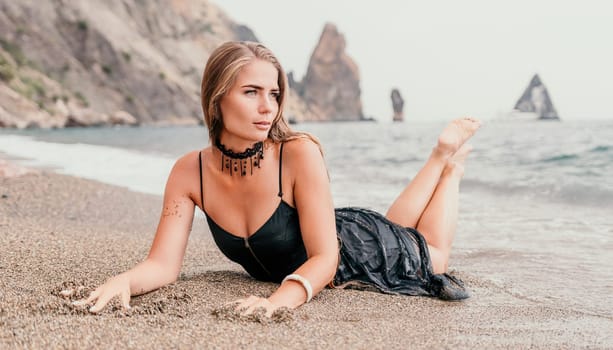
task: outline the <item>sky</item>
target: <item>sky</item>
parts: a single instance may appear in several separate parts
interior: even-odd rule
[[[534,74],[539,73],[562,120],[613,119],[613,1],[599,0],[525,0],[503,1],[490,0],[436,1],[382,0],[372,1],[322,0],[298,1],[266,0],[251,1],[237,0],[215,0],[217,4],[234,20],[251,28],[259,39],[276,54],[287,72],[292,71],[298,80],[305,74],[309,59],[327,22],[335,24],[346,40],[346,52],[359,66],[364,115],[381,120],[391,120],[392,110],[390,95],[392,87],[398,88],[404,100],[405,119],[422,120],[450,119],[468,114],[483,119],[499,118],[510,112]]]

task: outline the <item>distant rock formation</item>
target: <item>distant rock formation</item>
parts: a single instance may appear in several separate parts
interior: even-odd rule
[[[199,96],[202,71],[209,55],[220,43],[230,40],[258,40],[250,29],[234,22],[214,4],[207,0],[189,1],[184,0],[170,1],[111,0],[107,1],[19,0],[0,0],[0,127],[53,127],[118,124],[195,124],[203,122]],[[303,113],[305,104],[294,92],[287,107],[295,113]]]
[[[362,110],[359,70],[356,64],[345,52],[345,39],[338,31],[334,24],[327,23],[324,28],[319,41],[311,57],[306,75],[303,80],[299,82],[295,81],[293,75],[289,76],[290,84],[305,102],[308,109],[312,114],[310,117],[316,120],[365,120]]]
[[[403,108],[404,106],[404,101],[398,89],[394,88],[391,92],[391,98],[394,115],[393,116],[393,121],[398,121],[400,122],[404,120]]]
[[[535,74],[530,83],[515,105],[514,110],[521,112],[535,113],[539,119],[558,120],[559,118],[556,110],[553,105],[548,92],[545,86],[541,81],[539,75]]]

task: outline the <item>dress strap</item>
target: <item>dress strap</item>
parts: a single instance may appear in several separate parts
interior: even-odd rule
[[[200,150],[198,160],[199,158],[199,164],[200,182],[200,193],[202,210],[204,211],[203,191],[203,181],[202,166],[201,151]]]
[[[278,195],[281,199],[283,195],[282,188],[282,159],[283,149],[284,143],[282,142],[280,146],[279,161],[279,190]]]

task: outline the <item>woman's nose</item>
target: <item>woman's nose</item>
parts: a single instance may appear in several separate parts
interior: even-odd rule
[[[273,104],[277,101],[273,101],[274,97],[267,96],[263,96],[260,101],[260,112],[263,113],[269,113],[273,111]]]

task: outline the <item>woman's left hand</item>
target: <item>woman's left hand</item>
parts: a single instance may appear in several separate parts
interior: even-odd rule
[[[237,304],[236,309],[243,315],[248,315],[253,313],[256,309],[261,307],[265,309],[265,314],[267,317],[271,317],[274,311],[280,307],[278,307],[271,303],[268,299],[251,295],[247,298],[235,300],[232,304]]]

